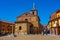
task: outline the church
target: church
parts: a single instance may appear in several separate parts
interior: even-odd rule
[[[26,12],[23,14],[17,17],[17,19],[15,23],[15,34],[19,34],[17,35],[22,34],[36,34],[41,33],[42,29],[42,25],[40,24],[40,20],[38,14],[38,10],[36,9],[35,4],[33,4],[33,8],[30,12]]]

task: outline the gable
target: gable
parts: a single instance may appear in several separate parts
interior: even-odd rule
[[[22,17],[29,16],[29,14],[30,13],[26,12],[25,13],[17,17],[18,18]]]

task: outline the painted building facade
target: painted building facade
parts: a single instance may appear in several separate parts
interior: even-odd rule
[[[13,28],[13,34],[14,32],[14,28],[15,30],[14,26],[11,25],[15,25],[13,23],[9,22],[7,22],[0,20],[0,34],[11,34],[12,32],[12,26]]]
[[[51,15],[50,20],[47,27],[49,29],[51,34],[56,35],[60,35],[60,10],[57,11]]]

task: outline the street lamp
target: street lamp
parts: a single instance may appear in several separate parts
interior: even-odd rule
[[[10,25],[12,28],[12,32],[11,36],[14,37],[13,30],[14,25]]]

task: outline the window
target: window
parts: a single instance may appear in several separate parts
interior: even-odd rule
[[[4,28],[2,28],[2,31],[4,31]]]
[[[0,26],[2,26],[2,23],[0,21]]]
[[[27,13],[26,15],[28,15]]]
[[[3,26],[4,27],[5,27],[4,23]]]
[[[20,25],[19,30],[21,30],[22,29]]]
[[[8,30],[9,32],[9,29]]]
[[[59,18],[59,15],[58,16]]]
[[[33,14],[34,16],[34,11]]]
[[[28,19],[25,19],[25,21],[28,21]]]
[[[58,18],[60,15],[58,14],[57,15]]]

